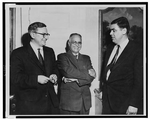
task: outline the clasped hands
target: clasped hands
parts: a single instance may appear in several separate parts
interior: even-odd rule
[[[65,82],[63,83],[71,82],[75,82],[79,83],[78,79],[71,78],[67,78],[63,77],[62,80]]]
[[[96,78],[96,73],[94,69],[89,69],[88,71],[89,75],[95,78]]]
[[[57,82],[57,76],[55,74],[51,74],[53,75],[50,75],[50,77],[47,77],[43,75],[38,75],[38,82],[41,84],[45,84],[49,81],[55,84],[56,86]]]
[[[63,77],[62,79],[65,83],[70,82],[75,82],[79,83],[78,79],[71,78],[67,78]],[[96,73],[94,69],[89,69],[88,72],[89,75],[95,78],[96,77]]]

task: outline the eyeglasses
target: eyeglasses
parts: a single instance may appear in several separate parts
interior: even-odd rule
[[[83,42],[79,42],[73,41],[70,43],[75,44],[81,45],[82,43]]]
[[[43,38],[48,37],[51,35],[48,33],[42,33],[34,32],[41,35],[43,35]]]

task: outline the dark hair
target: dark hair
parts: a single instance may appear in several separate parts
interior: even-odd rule
[[[72,33],[69,38],[70,38],[75,35],[79,36],[82,40],[82,36],[80,34],[76,33]]]
[[[126,28],[127,30],[127,35],[129,33],[130,27],[129,23],[126,17],[120,17],[116,19],[111,22],[111,24],[116,24],[121,28]]]
[[[28,31],[29,33],[33,31],[34,32],[39,28],[45,27],[47,26],[43,23],[39,22],[35,22],[31,24],[30,24],[28,28]]]

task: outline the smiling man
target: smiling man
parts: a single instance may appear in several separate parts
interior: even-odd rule
[[[110,29],[111,30],[110,34],[112,38],[113,43],[115,44],[108,46],[105,57],[103,65],[100,85],[101,93],[103,104],[103,109],[102,113],[105,114],[123,114],[132,115],[141,114],[143,113],[142,109],[143,103],[143,95],[142,97],[143,91],[143,60],[142,49],[138,43],[136,43],[136,40],[132,41],[128,38],[128,35],[130,27],[127,18],[124,17],[120,17],[111,22]]]
[[[67,115],[74,114],[89,114],[89,112],[91,105],[91,97],[90,88],[89,90],[92,81],[95,79],[96,75],[94,68],[92,66],[91,61],[89,56],[81,54],[78,52],[81,50],[82,46],[82,37],[81,35],[77,33],[74,33],[70,35],[69,40],[67,43],[68,47],[67,52],[58,55],[58,67],[63,77],[60,90],[60,110],[61,114],[69,114]]]
[[[31,38],[31,39],[30,43],[26,46],[21,47],[14,50],[13,51],[11,55],[11,86],[16,89],[15,90],[15,96],[17,101],[16,104],[16,114],[57,114],[59,113],[58,104],[58,99],[56,94],[54,90],[54,85],[57,84],[57,73],[55,55],[53,49],[45,46],[50,34],[49,34],[45,24],[40,22],[36,22],[31,24],[28,28],[28,33],[30,34]]]

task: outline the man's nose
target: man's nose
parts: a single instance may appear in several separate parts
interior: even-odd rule
[[[47,41],[49,39],[46,37],[44,37],[43,40]]]

